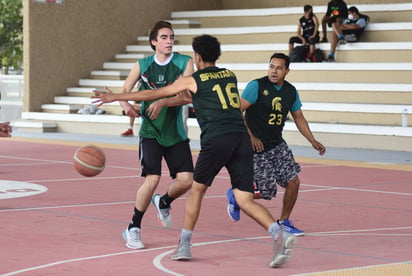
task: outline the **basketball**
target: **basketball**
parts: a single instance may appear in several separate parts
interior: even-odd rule
[[[75,152],[73,164],[77,172],[82,175],[88,177],[92,177],[97,175],[102,172],[105,167],[106,158],[103,150],[95,145],[87,145],[81,147]]]

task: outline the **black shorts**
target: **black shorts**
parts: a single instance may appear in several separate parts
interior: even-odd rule
[[[295,160],[292,152],[286,142],[282,142],[274,148],[268,151],[261,153],[255,153],[253,157],[254,165],[254,178],[256,185],[256,191],[260,192],[262,198],[268,200],[276,196],[277,190],[277,184],[282,187],[285,188],[292,179],[297,176],[301,169],[299,165]]]
[[[232,187],[244,191],[254,193],[253,180],[253,152],[248,133],[228,133],[211,138],[202,144],[201,150],[195,167],[194,180],[210,187],[215,177],[223,167],[227,168],[229,174]]]
[[[342,22],[345,18],[340,16],[333,16],[329,18],[327,22],[327,25],[330,27],[332,27],[332,23],[336,23],[337,19],[340,18],[341,18]]]
[[[298,36],[294,36],[290,38],[289,43],[289,44],[293,44],[297,43],[302,44],[303,42]],[[314,45],[318,43],[319,43],[319,36],[315,36],[315,37],[308,40],[307,41],[310,45]]]
[[[170,175],[173,179],[176,178],[176,174],[182,172],[192,172],[194,171],[192,155],[189,144],[189,139],[178,143],[170,147],[166,147],[159,144],[156,139],[150,138],[140,137],[139,148],[139,156],[141,164],[141,176],[152,175],[161,175],[162,156],[164,157],[169,169]]]

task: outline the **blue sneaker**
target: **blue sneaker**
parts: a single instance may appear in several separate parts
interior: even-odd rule
[[[289,219],[285,219],[282,223],[283,227],[284,225],[284,230],[289,233],[295,236],[303,236],[305,232],[295,227]]]
[[[227,197],[228,203],[227,208],[227,212],[230,218],[234,221],[239,221],[240,219],[240,208],[237,203],[233,193],[233,190],[231,189],[230,188],[227,192]]]

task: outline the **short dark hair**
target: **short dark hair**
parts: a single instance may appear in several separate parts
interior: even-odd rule
[[[218,59],[221,54],[220,44],[216,37],[209,35],[202,35],[193,38],[192,47],[195,53],[197,53],[201,56],[203,61],[208,62],[214,62]]]
[[[304,8],[304,12],[306,12],[310,10],[311,8],[312,10],[312,6],[310,5],[305,5]]]
[[[283,59],[285,61],[285,65],[286,69],[289,69],[290,61],[289,56],[286,55],[282,53],[275,53],[271,56],[270,61],[274,58]]]
[[[157,40],[158,33],[160,29],[167,28],[173,31],[171,23],[166,21],[158,21],[158,23],[157,21],[151,30],[150,29],[149,38],[149,42],[151,47],[154,51],[156,50],[155,46],[150,42],[153,40]]]
[[[350,11],[352,13],[360,14],[359,13],[359,11],[357,7],[353,6],[352,6],[347,10]]]

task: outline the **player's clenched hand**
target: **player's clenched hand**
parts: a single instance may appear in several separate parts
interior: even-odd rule
[[[91,101],[93,102],[91,103],[98,105],[96,106],[100,106],[106,103],[108,103],[112,102],[116,100],[114,95],[111,90],[106,87],[104,87],[104,91],[98,90],[94,90],[92,91],[96,94],[95,95],[90,97],[98,100]]]

